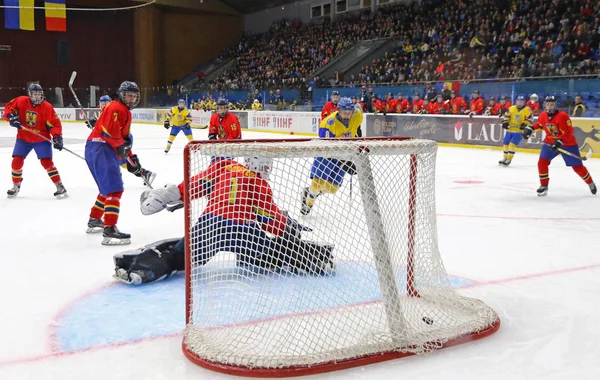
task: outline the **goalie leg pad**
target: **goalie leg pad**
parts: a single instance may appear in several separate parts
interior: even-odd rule
[[[117,254],[114,257],[115,269],[115,273],[114,277],[128,284],[136,284],[153,282],[161,280],[168,277],[176,272],[184,270],[184,252],[177,249],[183,245],[179,244],[182,239],[169,239],[156,242],[136,250]]]

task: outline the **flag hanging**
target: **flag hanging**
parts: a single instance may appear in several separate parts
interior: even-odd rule
[[[20,7],[18,8],[4,8],[5,16],[5,28],[10,29],[18,29],[31,31],[35,31],[34,16],[34,0],[5,0],[3,5],[10,7]]]
[[[51,31],[66,32],[66,0],[45,0],[45,6],[46,28],[47,31]]]

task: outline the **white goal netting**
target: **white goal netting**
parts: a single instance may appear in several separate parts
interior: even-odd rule
[[[350,363],[389,353],[398,356],[421,353],[494,333],[499,325],[498,315],[483,302],[456,294],[443,266],[437,244],[434,179],[437,143],[427,140],[377,139],[343,140],[249,141],[204,143],[190,143],[186,149],[186,168],[189,181],[186,185],[187,291],[187,323],[183,344],[186,355],[196,363],[218,370],[237,369],[239,373],[249,375],[254,370],[263,370],[262,374],[286,374],[285,369],[318,368],[336,369],[336,363]],[[274,160],[267,181],[226,159],[231,158],[243,165],[246,157],[260,157]],[[278,212],[285,210],[292,219],[313,230],[302,232],[302,242],[290,240]],[[346,162],[354,163],[355,174],[328,178],[340,186],[324,180],[326,172]],[[300,213],[305,187],[318,195],[308,216]],[[319,171],[312,168],[316,157],[323,157]]]

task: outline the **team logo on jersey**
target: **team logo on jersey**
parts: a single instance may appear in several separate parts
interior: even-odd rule
[[[515,114],[515,116],[514,116],[516,121],[519,121],[521,117],[521,115],[519,114]]]
[[[556,135],[558,135],[558,129],[555,124],[546,124],[547,129],[553,134]]]
[[[33,127],[36,126],[37,120],[37,112],[31,111],[27,110],[29,111],[26,111],[26,122],[28,125]]]

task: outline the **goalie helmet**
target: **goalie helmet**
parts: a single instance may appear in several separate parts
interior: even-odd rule
[[[129,81],[123,81],[119,87],[118,91],[119,100],[129,108],[130,110],[135,108],[139,104],[140,100],[140,90],[138,86],[135,82]]]
[[[245,160],[245,164],[247,168],[256,173],[266,180],[267,180],[271,172],[273,165],[273,159],[266,157],[247,157]]]
[[[39,84],[33,83],[35,84],[30,84],[28,88],[28,93],[31,103],[35,106],[41,104],[44,100],[44,94],[43,89]]]

